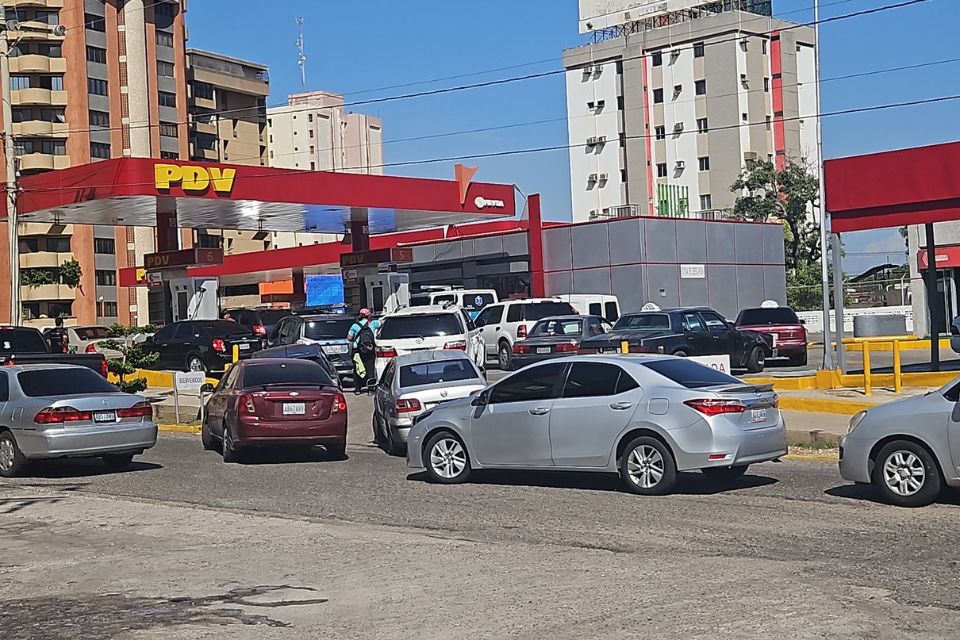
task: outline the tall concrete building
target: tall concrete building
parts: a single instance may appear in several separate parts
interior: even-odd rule
[[[737,0],[680,10],[629,22],[630,10],[606,16],[605,29],[594,32],[594,42],[565,52],[573,221],[636,215],[661,215],[683,217],[716,217],[717,211],[732,208],[736,197],[729,189],[750,159],[807,162],[814,173],[819,165],[816,138],[815,31],[770,17],[770,4]],[[690,7],[691,1],[676,5]]]
[[[17,20],[22,28],[8,33],[13,44],[10,62],[15,145],[19,170],[22,175],[122,156],[181,158],[188,155],[184,7],[180,0],[147,1],[141,0],[2,0],[8,18]],[[124,227],[118,218],[118,226],[103,226],[23,224],[19,230],[21,278],[24,319],[28,324],[50,324],[43,317],[69,316],[81,323],[146,322],[136,311],[147,307],[147,292],[117,287],[117,269],[142,264],[143,254],[154,250],[153,230]],[[6,261],[0,261],[0,317],[7,318],[9,306],[9,272]],[[75,257],[83,273],[76,288],[62,284],[61,264]],[[0,252],[9,251],[5,228],[0,238]],[[56,36],[49,27],[64,25],[66,36]]]

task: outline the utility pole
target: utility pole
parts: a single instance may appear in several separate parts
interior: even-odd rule
[[[818,156],[819,194],[819,217],[822,282],[824,360],[823,369],[834,369],[830,323],[830,278],[828,262],[828,239],[824,184],[821,103],[820,39],[819,18],[819,0],[814,0],[815,49],[816,127]],[[835,337],[839,351],[843,335],[843,327],[842,308],[838,307],[835,312],[837,329]],[[835,269],[841,268],[838,256],[834,256]],[[839,274],[841,281],[843,274]]]
[[[12,114],[9,59],[9,42],[5,8],[0,3],[0,98],[2,98],[2,131],[6,164],[6,181],[5,185],[7,218],[9,245],[10,301],[10,324],[17,327],[21,322],[20,260],[18,243],[17,174],[12,128]]]
[[[307,59],[305,52],[305,46],[303,30],[304,22],[304,17],[297,17],[295,21],[298,27],[298,36],[296,41],[298,50],[298,66],[300,71],[302,88],[306,88],[306,73],[305,66]]]

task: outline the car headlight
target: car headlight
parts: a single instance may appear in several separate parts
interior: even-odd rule
[[[848,431],[848,435],[854,431],[864,419],[867,415],[867,411],[861,411],[852,417],[850,421]]]

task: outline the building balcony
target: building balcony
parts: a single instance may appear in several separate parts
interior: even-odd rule
[[[8,35],[11,41],[43,41],[62,42],[66,36],[57,36],[52,31],[52,27],[44,23],[35,21],[25,21],[20,24],[31,28],[26,29],[10,31]],[[23,6],[22,4],[17,6]]]
[[[195,120],[194,119],[193,124],[194,131],[198,133],[210,135],[215,137],[219,134],[217,121]]]
[[[217,109],[217,104],[214,98],[207,98],[195,96],[190,98],[190,104],[200,109],[215,110]]]
[[[194,144],[192,151],[192,156],[204,161],[219,162],[219,154],[216,148],[213,149],[200,147]]]
[[[36,120],[13,123],[13,132],[15,136],[31,137],[36,136],[55,136],[61,138],[69,137],[69,124],[64,122],[51,122]]]
[[[55,284],[48,284],[34,287],[26,286],[21,286],[21,297],[23,302],[52,301],[73,301],[76,297],[76,290],[65,285]]]
[[[11,98],[13,105],[18,106],[40,105],[43,106],[66,106],[67,102],[67,91],[57,91],[40,88],[15,89],[11,93]]]
[[[20,168],[23,171],[32,171],[62,169],[70,167],[70,160],[68,155],[58,156],[50,154],[34,153],[19,156]]]
[[[43,251],[31,253],[20,253],[20,264],[21,268],[57,268],[64,263],[74,258],[73,253],[60,253],[54,252]]]
[[[29,236],[44,236],[48,235],[67,236],[73,236],[73,225],[59,225],[48,223],[22,223],[19,227],[18,235],[22,237]]]
[[[58,9],[64,7],[64,0],[18,0],[12,4],[19,8],[41,8]]]
[[[15,74],[20,73],[65,73],[67,65],[65,58],[59,57],[50,57],[42,55],[32,54],[27,54],[10,58],[10,72]]]

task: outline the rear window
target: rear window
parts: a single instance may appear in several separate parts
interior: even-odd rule
[[[481,309],[495,302],[495,296],[490,293],[477,293],[465,292],[463,295],[463,307],[468,310],[476,310]]]
[[[282,319],[292,314],[286,310],[268,310],[266,311],[262,311],[258,313],[260,320],[263,324],[270,325],[276,324]]]
[[[527,303],[523,304],[523,318],[526,320],[539,320],[550,316],[577,315],[577,313],[569,303],[565,302],[544,302],[542,303]]]
[[[381,340],[459,335],[465,332],[456,313],[445,313],[443,314],[433,314],[409,316],[397,316],[384,319],[379,335]]]
[[[749,309],[741,311],[738,317],[736,324],[740,326],[773,325],[795,325],[799,324],[799,320],[796,314],[790,308],[781,308],[761,309]]]
[[[71,396],[85,394],[115,393],[120,389],[109,383],[100,375],[92,370],[84,368],[52,368],[39,370],[24,371],[17,374],[19,384],[24,394],[30,397],[48,397]]]
[[[38,331],[31,329],[2,329],[0,332],[0,352],[25,352],[44,353],[48,351],[47,345]]]
[[[689,389],[694,389],[719,385],[740,384],[738,379],[714,369],[686,359],[670,359],[643,363],[643,365],[661,375]]]
[[[243,375],[243,388],[261,387],[273,385],[281,385],[298,384],[328,386],[333,384],[332,380],[323,367],[318,364],[308,361],[299,361],[282,363],[260,364],[245,367]]]
[[[206,321],[202,322],[193,322],[193,328],[210,336],[223,336],[232,335],[249,334],[251,331],[242,325],[232,321]]]
[[[351,318],[317,319],[304,321],[304,337],[313,340],[336,339],[345,339],[350,329],[354,322]]]
[[[547,320],[538,322],[529,334],[530,337],[570,336],[580,336],[582,333],[582,320]]]
[[[640,315],[623,316],[614,326],[615,329],[646,329],[653,330],[670,329],[670,320],[668,315],[664,314],[644,314]]]
[[[430,306],[430,295],[418,294],[411,296],[410,301],[410,306]]]
[[[466,359],[428,362],[412,365],[407,365],[400,368],[400,387],[410,387],[443,383],[447,382],[476,380],[479,384],[481,382],[472,364]]]
[[[110,331],[105,327],[91,327],[87,328],[78,328],[74,330],[78,338],[85,341],[90,340],[96,340],[110,338]]]

